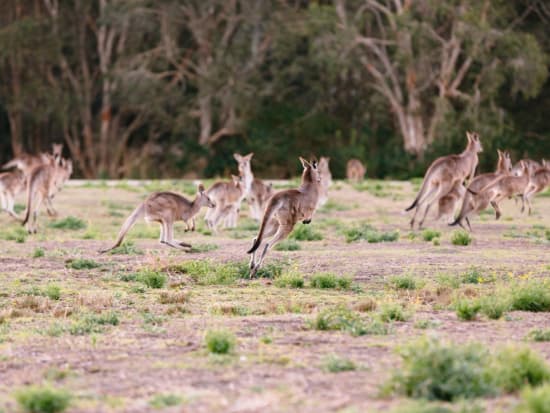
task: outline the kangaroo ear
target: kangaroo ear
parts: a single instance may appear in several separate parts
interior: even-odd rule
[[[252,152],[243,157],[249,160],[251,160],[252,156],[253,158],[254,153]]]
[[[203,193],[205,189],[204,185],[201,182],[198,186],[198,191],[199,193]]]
[[[503,153],[498,149],[497,148],[497,152],[500,159],[501,158]]]
[[[299,159],[301,162],[304,169],[306,169],[311,166],[308,161],[301,157],[299,157]]]
[[[470,132],[468,131],[466,131],[466,135],[469,142],[472,141],[472,136]]]
[[[233,156],[236,161],[239,162],[241,161],[243,157],[239,154],[238,153],[234,153]]]

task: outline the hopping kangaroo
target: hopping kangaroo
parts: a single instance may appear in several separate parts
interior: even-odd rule
[[[205,216],[205,221],[208,227],[216,232],[219,223],[222,222],[225,228],[229,228],[236,227],[240,205],[246,194],[246,190],[242,177],[238,176],[232,175],[232,182],[217,182],[207,190],[207,194],[215,205],[214,209],[209,209]]]
[[[191,248],[190,244],[173,239],[173,226],[176,221],[183,220],[187,226],[186,231],[195,231],[195,222],[194,218],[199,212],[202,207],[214,208],[214,204],[204,190],[204,186],[199,183],[197,195],[194,200],[190,201],[181,195],[171,192],[156,192],[148,196],[146,200],[139,205],[126,220],[123,225],[113,246],[99,252],[105,253],[121,245],[124,238],[127,233],[141,216],[144,216],[146,221],[151,222],[157,222],[161,224],[160,243],[176,248]]]
[[[232,156],[237,160],[238,164],[239,173],[243,180],[246,191],[246,196],[250,211],[250,217],[260,222],[267,202],[274,192],[271,184],[266,184],[261,180],[254,177],[251,168],[251,160],[254,154],[253,153],[243,156],[237,153]]]
[[[329,165],[330,157],[321,157],[319,161],[318,167],[321,178],[321,187],[320,191],[318,207],[324,205],[328,200],[328,190],[332,183],[332,177]]]
[[[539,162],[529,159],[524,159],[522,160],[517,162],[512,169],[512,175],[517,176],[521,176],[523,173],[523,168],[521,162],[522,162],[527,165],[527,167],[529,175],[530,175],[534,174],[537,170],[541,168],[542,166]]]
[[[494,173],[486,173],[478,175],[472,180],[468,186],[468,189],[463,199],[461,208],[457,218],[449,225],[456,225],[458,224],[465,229],[463,222],[465,220],[471,232],[471,226],[469,220],[469,216],[487,208],[489,203],[488,199],[476,194],[489,183],[502,176],[510,176],[512,169],[512,164],[510,154],[506,151],[497,150],[498,156],[498,160],[496,169]]]
[[[449,193],[457,183],[462,183],[468,176],[472,180],[478,163],[478,153],[482,151],[482,146],[477,133],[473,133],[467,132],[468,143],[466,148],[460,155],[450,155],[436,159],[430,166],[426,173],[420,190],[415,200],[405,211],[409,211],[415,208],[415,212],[409,224],[413,229],[417,213],[424,207],[424,211],[419,224],[420,229],[432,204],[440,199]]]
[[[304,169],[302,176],[301,186],[297,189],[293,189],[281,191],[273,195],[268,202],[257,237],[253,240],[253,246],[246,253],[251,254],[250,267],[250,277],[254,276],[261,265],[269,249],[288,236],[298,221],[301,221],[306,224],[310,223],[318,203],[321,184],[321,178],[316,161],[309,162],[300,157],[300,160]],[[256,260],[256,252],[261,245],[263,241],[271,236],[271,238],[267,240],[258,260]]]
[[[362,181],[366,172],[366,169],[362,162],[357,159],[351,159],[347,162],[346,169],[346,176],[349,181],[354,182],[358,182]]]
[[[52,202],[53,198],[62,188],[64,184],[69,178],[73,170],[72,161],[61,158],[55,160],[51,158],[48,163],[35,167],[31,172],[27,180],[27,204],[25,216],[22,224],[25,225],[29,233],[37,233],[36,223],[38,212],[43,202],[45,202],[48,214],[52,216],[58,215],[53,207]]]
[[[466,192],[466,188],[464,186],[462,182],[456,182],[453,188],[446,195],[439,199],[438,206],[438,210],[436,220],[446,217],[448,222],[452,222],[457,209]]]
[[[0,204],[1,208],[14,218],[20,220],[19,216],[15,213],[14,208],[15,197],[25,189],[26,178],[22,171],[18,170],[13,170],[15,171],[0,173]]]
[[[530,175],[528,184],[524,192],[523,197],[528,205],[529,216],[532,209],[531,198],[536,194],[543,191],[546,187],[550,186],[550,164],[544,160],[542,162],[542,167],[537,170],[531,175]]]
[[[41,165],[48,164],[51,160],[60,161],[63,147],[63,144],[57,144],[53,143],[52,146],[52,150],[51,154],[43,152],[37,155],[34,155],[25,153],[13,159],[4,165],[2,168],[5,169],[13,168],[14,167],[20,169],[27,177],[33,169]]]

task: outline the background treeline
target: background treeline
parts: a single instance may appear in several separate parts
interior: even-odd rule
[[[255,151],[254,168],[258,175],[283,178],[298,172],[297,155],[330,155],[334,176],[343,177],[346,159],[353,156],[367,161],[369,176],[399,178],[422,174],[427,162],[440,154],[460,151],[465,145],[465,129],[479,131],[485,150],[480,162],[482,170],[494,169],[497,148],[511,149],[513,156],[550,157],[550,81],[548,75],[550,48],[550,4],[544,0],[353,0],[317,1],[295,0],[1,0],[0,11],[0,161],[5,162],[14,154],[48,148],[52,141],[65,141],[67,154],[76,161],[77,175],[84,177],[167,177],[223,175],[235,168],[232,151]]]

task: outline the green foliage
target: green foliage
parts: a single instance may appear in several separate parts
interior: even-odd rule
[[[322,365],[322,369],[327,372],[334,373],[356,370],[356,365],[352,360],[345,358],[333,354],[326,357],[323,361]]]
[[[470,244],[472,240],[472,239],[469,233],[463,230],[456,230],[452,232],[451,241],[453,245],[462,246],[466,246]]]
[[[422,237],[424,241],[430,242],[437,238],[439,238],[441,235],[442,234],[438,231],[429,229],[425,229],[422,233]]]
[[[293,230],[289,236],[289,238],[294,240],[301,241],[316,241],[324,239],[321,233],[314,230],[310,225],[300,224]]]
[[[331,308],[327,308],[318,313],[315,319],[311,323],[312,328],[319,330],[338,330],[347,332],[354,336],[359,336],[367,334],[377,334],[371,332],[371,331],[358,314],[342,306]]]
[[[80,259],[75,259],[67,260],[66,263],[66,267],[69,268],[79,270],[88,269],[92,269],[100,267],[100,264],[93,260],[88,259],[84,259],[78,258]]]
[[[65,411],[68,407],[72,398],[66,391],[49,387],[29,386],[18,390],[15,394],[16,400],[22,410],[27,413],[56,413]]]
[[[363,224],[363,225],[345,230],[344,233],[346,240],[348,243],[357,241],[361,240],[365,240],[370,243],[387,242],[391,242],[399,240],[399,231],[381,232],[378,231],[368,224]]]
[[[158,394],[153,397],[149,402],[150,406],[155,409],[163,409],[167,407],[177,406],[183,402],[183,398],[177,395],[171,394]]]
[[[549,381],[550,379],[550,370],[544,359],[527,347],[521,348],[509,346],[500,350],[495,356],[492,369],[496,382],[499,388],[508,393],[514,392],[521,389],[526,385],[537,386]]]
[[[139,255],[143,254],[143,251],[142,251],[136,247],[132,241],[126,241],[121,245],[109,251],[109,254],[114,255],[114,254],[135,255]]]
[[[290,271],[282,273],[280,276],[275,277],[274,282],[275,286],[282,288],[303,288],[305,283],[303,275],[295,271]]]
[[[491,295],[492,296],[485,296],[479,300],[480,312],[490,319],[496,320],[501,318],[509,309],[510,305],[507,299],[503,297]]]
[[[28,234],[26,230],[24,228],[20,227],[16,227],[15,229],[0,232],[0,239],[8,240],[9,241],[14,241],[18,243],[24,243]]]
[[[96,314],[89,314],[85,315],[70,325],[67,331],[72,335],[86,335],[92,333],[99,333],[103,332],[104,326],[109,325],[115,326],[119,324],[119,320],[118,315],[114,312],[106,312],[108,313]]]
[[[210,353],[219,354],[228,354],[233,352],[236,346],[236,339],[233,333],[223,330],[211,330],[206,333],[205,340],[205,344],[207,348]]]
[[[405,311],[404,307],[400,304],[396,302],[388,302],[381,305],[378,315],[381,321],[385,322],[398,321],[406,321],[410,318],[410,314]]]
[[[301,248],[299,243],[294,239],[286,239],[275,245],[274,249],[278,251],[293,251],[300,250]]]
[[[38,247],[34,250],[32,257],[35,258],[39,258],[44,256],[45,254],[44,248]]]
[[[218,245],[214,244],[196,244],[191,247],[187,252],[190,253],[201,253],[213,251],[218,249],[219,247]]]
[[[52,300],[59,300],[61,296],[61,290],[59,286],[51,284],[50,284],[46,287],[45,291],[45,295]]]
[[[149,288],[158,289],[163,288],[166,283],[167,279],[166,275],[160,272],[148,269],[140,270],[136,275],[137,275],[136,279],[144,284]]]
[[[466,272],[461,275],[461,282],[464,283],[478,284],[484,281],[485,281],[481,269],[474,267],[472,267]]]
[[[481,308],[481,306],[477,300],[461,299],[455,303],[455,307],[458,318],[465,321],[471,321],[475,319],[477,315]]]
[[[526,387],[521,394],[521,401],[514,412],[517,413],[550,413],[550,384],[544,384],[546,385],[535,388]]]
[[[351,284],[351,279],[348,277],[337,276],[336,274],[330,273],[317,273],[312,276],[310,280],[310,285],[312,288],[329,289],[336,289],[336,288],[345,290],[350,288]]]
[[[515,310],[537,312],[546,312],[550,311],[550,284],[543,282],[534,280],[515,285],[511,292],[511,309]]]
[[[391,277],[389,281],[390,286],[396,289],[413,290],[417,289],[417,280],[413,276],[406,274],[407,275],[395,276]]]
[[[58,220],[52,221],[49,225],[49,227],[57,229],[76,230],[85,229],[87,225],[84,221],[78,218],[71,216]]]
[[[546,342],[550,341],[550,329],[533,329],[535,330],[531,330],[527,336],[527,339],[537,342]]]

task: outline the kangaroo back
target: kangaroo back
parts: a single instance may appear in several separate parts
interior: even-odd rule
[[[126,220],[121,228],[116,241],[114,245],[110,248],[100,251],[100,253],[105,253],[121,245],[124,238],[127,233],[133,226],[137,220],[143,215],[145,208],[145,204],[141,203],[131,214]]]

